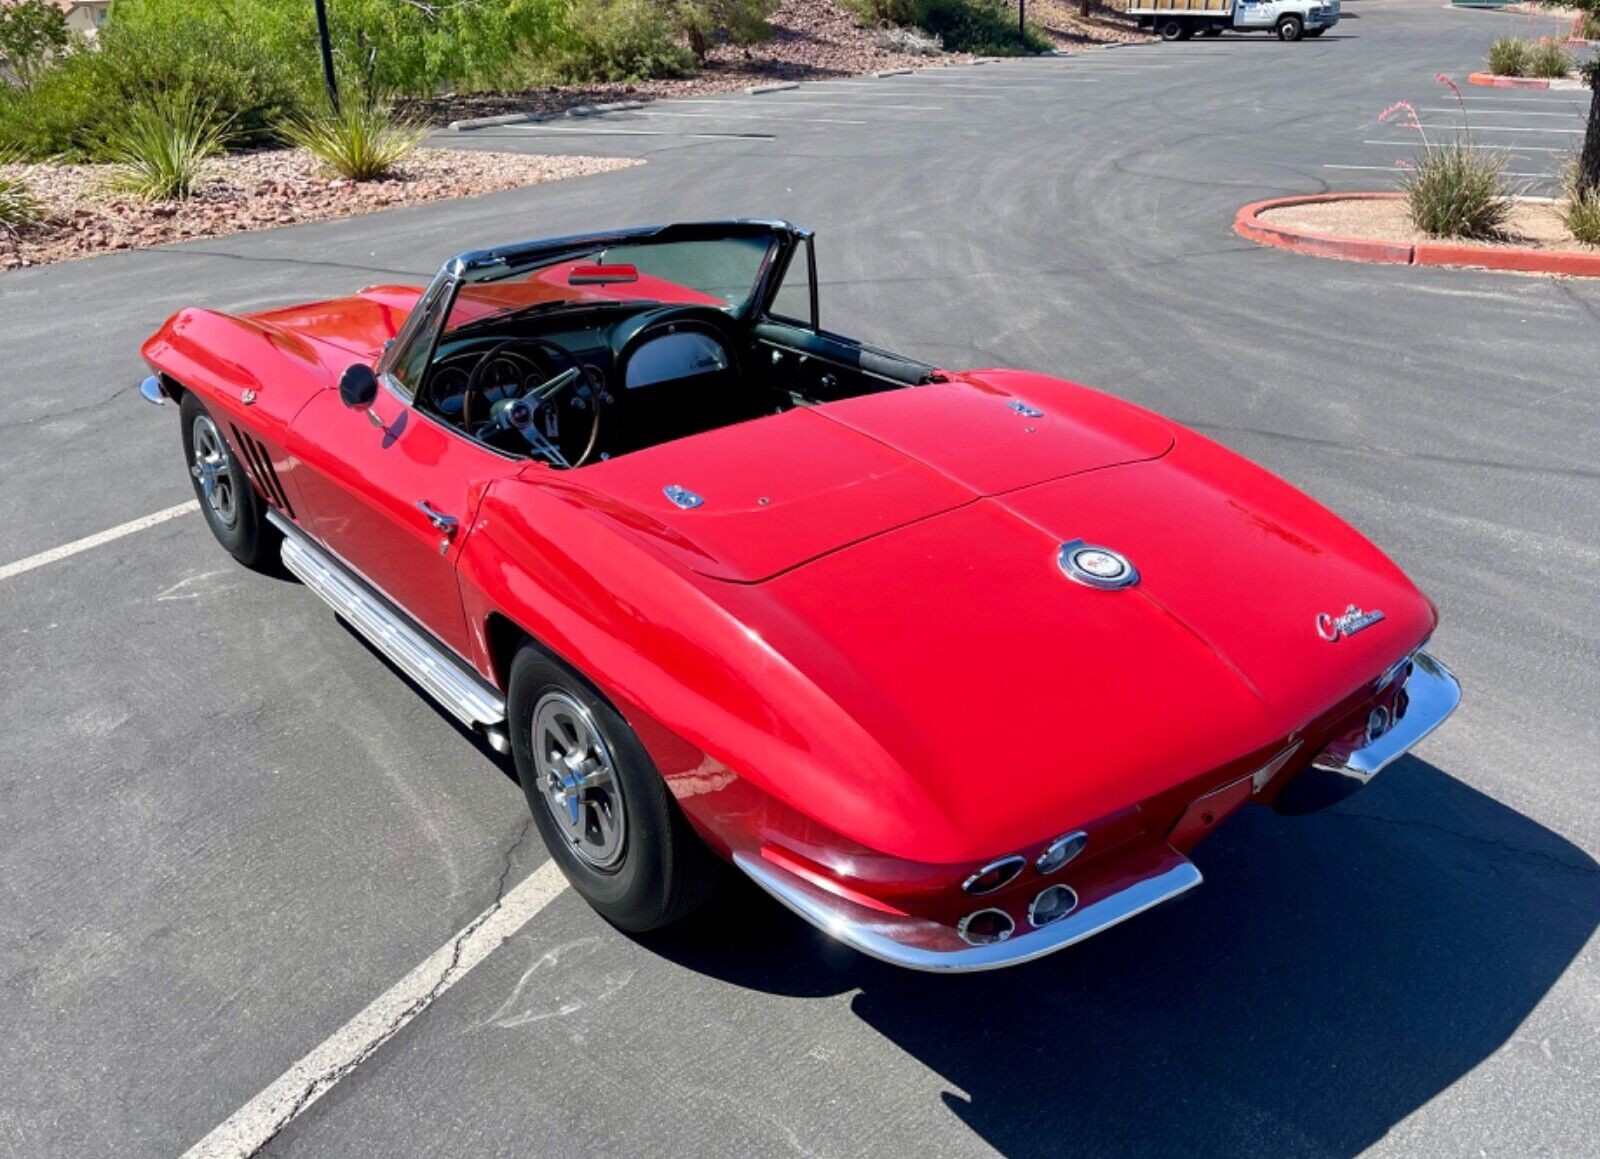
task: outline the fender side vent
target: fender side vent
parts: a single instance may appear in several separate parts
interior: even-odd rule
[[[294,514],[265,445],[234,425],[230,424],[232,434],[250,473],[267,499],[294,519]]]

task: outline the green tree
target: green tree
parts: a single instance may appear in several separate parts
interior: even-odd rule
[[[721,40],[742,44],[765,40],[772,33],[767,18],[776,7],[777,0],[667,0],[666,6],[673,24],[686,41],[697,62],[704,63],[711,48]]]
[[[66,49],[72,38],[62,8],[42,0],[0,0],[0,60],[10,67],[22,88],[31,89],[36,78],[48,65],[51,58]]]

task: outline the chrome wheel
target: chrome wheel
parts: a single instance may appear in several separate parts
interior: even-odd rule
[[[621,860],[626,836],[626,810],[613,759],[588,710],[568,693],[554,689],[544,694],[536,704],[531,729],[531,744],[540,794],[575,854],[589,865],[600,870],[612,869]]]
[[[224,527],[232,529],[238,521],[238,510],[236,486],[223,440],[213,421],[204,414],[195,419],[192,429],[192,457],[191,474],[198,482],[203,496],[212,513]]]

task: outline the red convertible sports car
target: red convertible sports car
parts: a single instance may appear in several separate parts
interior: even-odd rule
[[[373,286],[347,298],[240,316],[187,308],[145,344],[147,400],[179,403],[184,452],[205,519],[222,545],[248,567],[284,566],[461,722],[510,754],[549,853],[592,906],[623,930],[645,931],[679,918],[707,896],[727,860],[788,908],[859,951],[910,968],[956,971],[1008,966],[1063,948],[1199,885],[1192,847],[1248,801],[1303,812],[1358,788],[1441,723],[1460,698],[1453,675],[1422,648],[1437,622],[1434,607],[1374,545],[1303,494],[1213,442],[1148,411],[1067,381],[1014,370],[946,371],[839,336],[820,325],[813,235],[785,222],[736,220],[569,237],[461,254],[426,287]]]

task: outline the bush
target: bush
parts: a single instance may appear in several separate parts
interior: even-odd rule
[[[0,230],[15,235],[21,230],[40,221],[43,215],[42,208],[25,180],[19,176],[11,176],[0,171]],[[0,151],[0,168],[15,162],[16,157]]]
[[[1031,26],[1024,35],[1019,31],[1014,13],[1002,0],[845,0],[868,23],[877,24],[883,22],[918,27],[938,37],[947,51],[999,55],[1047,50],[1052,44]]]
[[[164,7],[166,0],[118,0],[115,12],[99,36],[96,48],[78,47],[38,76],[32,90],[0,101],[0,135],[30,159],[41,160],[57,155],[80,160],[110,160],[103,147],[133,106],[192,100],[213,110],[217,122],[229,124],[235,137],[245,144],[269,139],[273,126],[298,103],[298,89],[292,70],[241,26],[216,18],[222,7],[207,20],[197,13],[190,23],[175,20],[178,6]]]
[[[622,81],[683,74],[694,66],[690,54],[674,40],[672,27],[661,7],[647,0],[575,0],[568,23],[557,42],[545,55],[531,62],[529,79],[548,82],[571,82]]]
[[[300,115],[285,122],[281,129],[282,136],[291,143],[309,150],[332,172],[354,181],[374,180],[389,175],[399,163],[414,153],[426,135],[427,129],[397,117],[390,106],[377,100],[357,100],[353,95],[346,98],[337,112],[326,108],[319,113]]]
[[[1474,149],[1460,139],[1449,143],[1425,147],[1401,182],[1413,223],[1420,230],[1434,237],[1492,240],[1501,238],[1515,199],[1504,177],[1510,157],[1504,152]]]
[[[719,41],[743,44],[766,40],[772,34],[767,18],[777,6],[776,0],[669,0],[667,7],[676,30],[683,36],[697,61],[704,62],[711,48]]]
[[[1580,188],[1577,168],[1574,164],[1568,171],[1565,186],[1566,201],[1562,209],[1562,218],[1568,229],[1577,240],[1587,245],[1600,246],[1600,187]]]
[[[181,200],[189,198],[200,183],[207,160],[223,151],[228,134],[214,107],[186,94],[151,96],[129,107],[123,116],[107,127],[101,151],[113,164],[109,187],[150,200]]]
[[[1530,48],[1528,56],[1529,75],[1544,78],[1560,78],[1568,76],[1574,67],[1574,58],[1564,45],[1546,37]]]
[[[1527,75],[1530,52],[1528,43],[1517,38],[1506,37],[1495,40],[1490,47],[1487,60],[1489,71],[1495,76],[1519,77]]]

